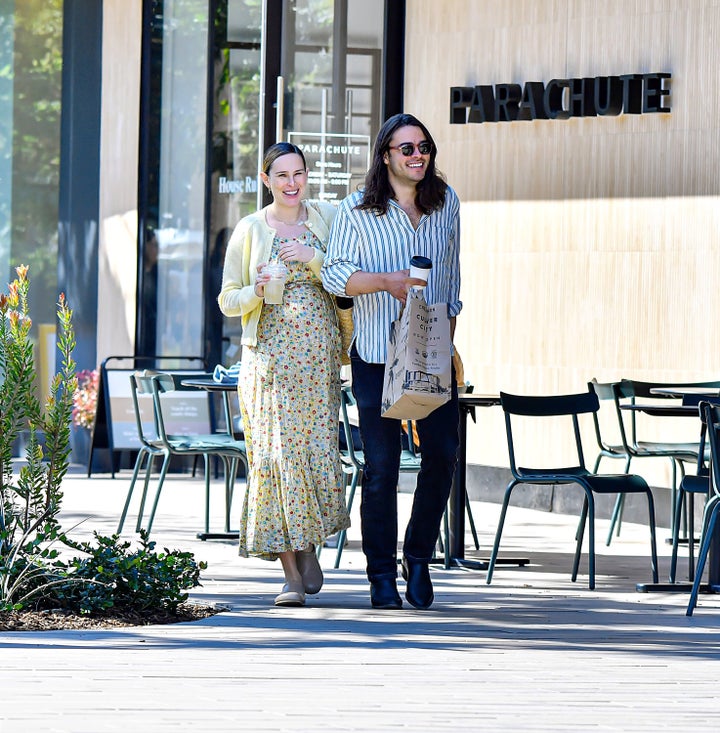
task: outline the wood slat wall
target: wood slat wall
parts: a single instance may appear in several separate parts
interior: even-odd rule
[[[438,164],[462,199],[462,267],[464,311],[458,321],[457,338],[469,378],[480,392],[513,391],[536,394],[583,390],[593,376],[605,382],[622,377],[676,381],[720,378],[714,339],[720,313],[718,292],[720,235],[720,122],[717,115],[720,96],[720,3],[716,0],[615,0],[412,0],[407,7],[405,109],[425,121],[439,145]],[[526,122],[449,125],[450,87],[663,71],[672,73],[671,113]],[[470,432],[469,459],[482,465],[508,465],[501,416],[491,409]],[[552,432],[535,436],[537,456],[546,453],[558,439]],[[686,436],[689,425],[680,421],[662,430]]]

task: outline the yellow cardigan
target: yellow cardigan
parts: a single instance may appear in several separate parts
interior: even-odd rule
[[[221,291],[218,297],[218,302],[221,312],[227,316],[241,316],[242,330],[241,344],[252,346],[257,344],[257,328],[264,300],[257,296],[254,288],[258,265],[269,260],[272,243],[277,231],[267,225],[266,208],[245,217],[237,224],[229,241],[225,258]],[[315,248],[315,256],[308,264],[317,279],[323,263],[331,225],[337,210],[334,205],[321,201],[309,200],[305,202],[308,216],[305,224],[321,244]]]

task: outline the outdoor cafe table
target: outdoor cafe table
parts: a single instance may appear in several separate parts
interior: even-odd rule
[[[677,417],[699,417],[698,403],[704,398],[717,401],[720,396],[720,390],[711,388],[672,386],[651,388],[651,393],[672,398],[683,398],[682,404],[662,404],[639,403],[620,405],[621,409],[643,413],[654,416]],[[708,559],[708,582],[700,586],[700,592],[709,593],[720,592],[720,533],[716,531],[713,536]],[[667,583],[639,583],[636,587],[639,592],[690,592],[693,584],[685,582],[675,583]],[[706,425],[701,423],[699,447],[698,467],[700,467],[704,450]]]
[[[217,393],[222,394],[226,424],[229,430],[232,430],[232,417],[230,403],[230,394],[237,392],[237,381],[228,381],[218,382],[209,377],[203,378],[189,378],[181,381],[181,385],[205,390],[211,393]],[[197,538],[203,540],[210,540],[219,539],[224,540],[237,540],[239,536],[239,531],[231,531],[228,532],[198,533]]]
[[[446,567],[456,566],[482,570],[488,569],[488,560],[470,559],[465,557],[465,520],[467,488],[466,484],[467,472],[467,419],[469,414],[475,422],[475,408],[497,406],[501,404],[499,395],[485,395],[470,393],[462,393],[458,395],[459,411],[459,441],[458,458],[449,500],[449,522],[445,562]],[[502,564],[523,566],[529,563],[529,558],[498,558],[496,562]]]

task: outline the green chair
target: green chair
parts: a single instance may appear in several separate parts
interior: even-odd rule
[[[145,466],[144,482],[135,530],[138,533],[141,529],[149,483],[155,457],[164,457],[164,450],[161,442],[157,436],[157,432],[152,430],[151,425],[147,425],[144,420],[144,415],[138,396],[139,392],[146,394],[151,400],[151,392],[144,393],[138,386],[137,379],[145,376],[151,372],[143,371],[130,375],[131,394],[136,425],[140,445],[128,491],[117,529],[118,535],[122,532],[140,470]]]
[[[691,616],[696,606],[702,578],[706,563],[712,546],[718,543],[714,536],[718,529],[717,524],[718,515],[720,511],[720,406],[706,402],[701,402],[699,408],[702,412],[706,428],[707,441],[710,449],[710,484],[711,496],[706,504],[704,513],[701,545],[698,557],[697,569],[686,612],[686,616]],[[713,586],[713,590],[717,592],[717,586]]]
[[[224,470],[225,508],[225,531],[229,533],[230,515],[235,477],[239,463],[243,464],[247,474],[247,460],[245,442],[232,436],[232,426],[226,426],[226,432],[195,433],[176,433],[169,414],[171,394],[183,392],[198,394],[196,387],[182,385],[182,380],[187,378],[187,373],[156,372],[152,373],[134,373],[131,377],[136,418],[142,437],[143,447],[138,457],[126,500],[118,531],[121,531],[137,477],[144,460],[148,461],[137,527],[141,526],[150,474],[155,458],[163,457],[155,495],[146,529],[150,533],[172,456],[202,456],[204,461],[205,497],[205,535],[209,534],[211,457],[218,458]],[[151,397],[145,402],[151,405],[152,427],[143,426],[139,404],[139,395]],[[202,393],[202,399],[210,400],[208,393]]]
[[[588,384],[588,389],[596,394],[601,406],[598,412],[593,413],[593,419],[596,439],[598,447],[598,453],[593,468],[593,473],[597,473],[603,458],[621,460],[625,462],[624,472],[628,473],[631,457],[625,449],[620,434],[613,436],[617,439],[613,442],[608,440],[601,427],[600,414],[603,402],[614,404],[615,395],[612,382],[600,383],[594,378]],[[617,428],[617,422],[613,409],[613,423]]]
[[[672,462],[672,524],[675,520],[674,513],[676,504],[678,485],[677,474],[679,469],[681,481],[685,475],[685,463],[697,464],[699,447],[698,441],[688,442],[667,442],[646,440],[639,430],[636,411],[621,409],[623,404],[637,404],[637,400],[649,404],[666,405],[673,399],[655,394],[650,390],[664,386],[672,386],[667,383],[646,382],[635,380],[623,379],[613,385],[615,406],[623,448],[628,453],[628,469],[630,460],[644,458],[666,458]],[[624,496],[618,496],[613,510],[608,537],[608,545],[615,530],[619,536],[624,502]],[[673,386],[692,387],[706,387],[720,389],[720,382],[716,381],[673,384]]]
[[[642,477],[629,474],[609,475],[593,473],[586,468],[580,430],[580,416],[595,413],[599,408],[599,400],[595,393],[589,391],[585,393],[553,396],[520,396],[500,392],[501,403],[504,413],[512,479],[506,488],[494,544],[487,572],[487,584],[491,583],[498,553],[506,515],[513,490],[521,484],[565,486],[579,485],[585,494],[576,537],[576,547],[571,580],[576,581],[578,572],[585,526],[589,529],[588,545],[589,565],[589,588],[595,588],[595,494],[622,494],[631,493],[644,494],[647,500],[650,528],[652,581],[657,582],[657,559],[654,502],[651,490]],[[526,468],[521,465],[522,455],[517,455],[513,431],[513,423],[519,420],[530,421],[533,431],[542,430],[546,422],[556,422],[563,418],[574,439],[577,464],[569,467],[546,466]]]

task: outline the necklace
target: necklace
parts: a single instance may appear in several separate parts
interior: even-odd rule
[[[285,221],[272,212],[272,217],[277,223],[282,224],[286,226],[291,227],[299,226],[305,223],[307,219],[303,206],[301,206],[301,211],[300,218],[293,222],[289,222]]]

